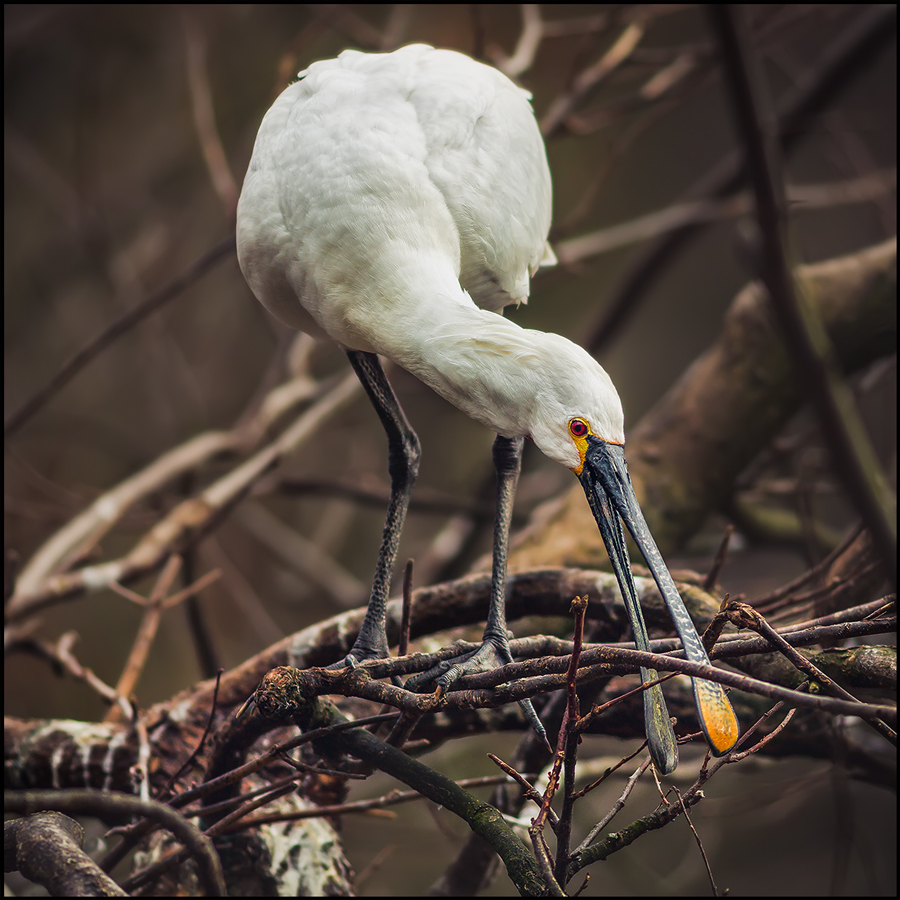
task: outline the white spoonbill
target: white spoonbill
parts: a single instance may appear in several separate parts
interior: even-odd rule
[[[314,63],[277,98],[261,124],[237,209],[237,248],[241,269],[254,294],[279,320],[317,336],[331,338],[345,350],[388,434],[392,492],[366,616],[357,640],[342,665],[389,655],[385,631],[386,605],[399,538],[418,467],[419,444],[385,376],[378,353],[409,371],[468,415],[497,432],[493,455],[499,478],[491,598],[483,645],[472,655],[426,674],[444,690],[461,676],[510,662],[504,591],[510,514],[525,436],[580,478],[612,562],[640,649],[650,649],[620,523],[624,522],[648,563],[690,660],[709,665],[708,656],[642,516],[626,469],[622,404],[608,374],[585,350],[559,335],[523,328],[501,316],[504,305],[527,301],[530,278],[540,265],[555,262],[547,240],[551,216],[551,183],[544,145],[526,92],[497,70],[457,52],[413,44],[386,55],[345,50],[338,58]],[[738,737],[738,721],[720,684],[696,678],[693,683],[700,720],[713,753],[728,752]],[[645,724],[656,768],[669,773],[677,763],[677,746],[661,691],[658,685],[644,693]],[[527,701],[522,708],[542,735],[544,730]],[[641,670],[645,681],[657,677],[653,670]]]

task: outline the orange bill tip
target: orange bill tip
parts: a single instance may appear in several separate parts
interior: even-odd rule
[[[739,724],[735,713],[722,686],[717,683],[697,679],[695,683],[697,706],[702,726],[711,750],[715,756],[722,756],[733,748],[739,736]]]

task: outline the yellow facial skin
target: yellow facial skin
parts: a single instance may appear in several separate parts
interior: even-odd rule
[[[569,434],[579,453],[580,462],[578,466],[571,469],[576,475],[580,476],[582,472],[585,458],[588,448],[588,436],[596,436],[588,423],[584,418],[576,417],[569,420],[568,427]],[[599,438],[607,443],[621,445],[622,442],[611,441],[601,438]]]

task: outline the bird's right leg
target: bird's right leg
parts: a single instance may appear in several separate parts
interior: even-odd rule
[[[386,632],[386,607],[400,538],[411,494],[417,477],[420,454],[420,444],[401,407],[376,354],[358,351],[347,351],[348,358],[376,411],[387,434],[389,447],[389,468],[391,480],[391,493],[366,615],[354,645],[345,659],[329,667],[340,668],[370,659],[387,657],[389,653]]]
[[[435,682],[439,690],[446,690],[463,675],[485,672],[512,662],[505,610],[505,593],[509,537],[514,497],[520,471],[524,440],[520,438],[513,439],[497,435],[493,446],[492,455],[497,477],[497,496],[493,540],[491,594],[482,645],[476,652],[462,659],[447,660],[431,670],[409,679],[405,686],[414,690],[420,689],[430,682]],[[530,700],[519,701],[521,709],[534,730],[549,748],[546,732]]]

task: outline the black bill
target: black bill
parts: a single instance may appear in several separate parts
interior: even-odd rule
[[[622,526],[623,521],[645,559],[669,611],[689,660],[708,665],[710,661],[700,638],[650,532],[637,501],[628,472],[623,447],[590,435],[580,478],[615,572],[639,649],[649,651],[649,640],[636,592]],[[734,746],[739,734],[737,719],[722,685],[701,679],[692,679],[696,705],[701,724],[711,750],[717,756],[726,753]],[[661,691],[658,686],[644,694],[645,727],[654,763],[664,773],[672,771],[677,763],[677,747]],[[641,669],[643,680],[658,677],[654,671]]]

